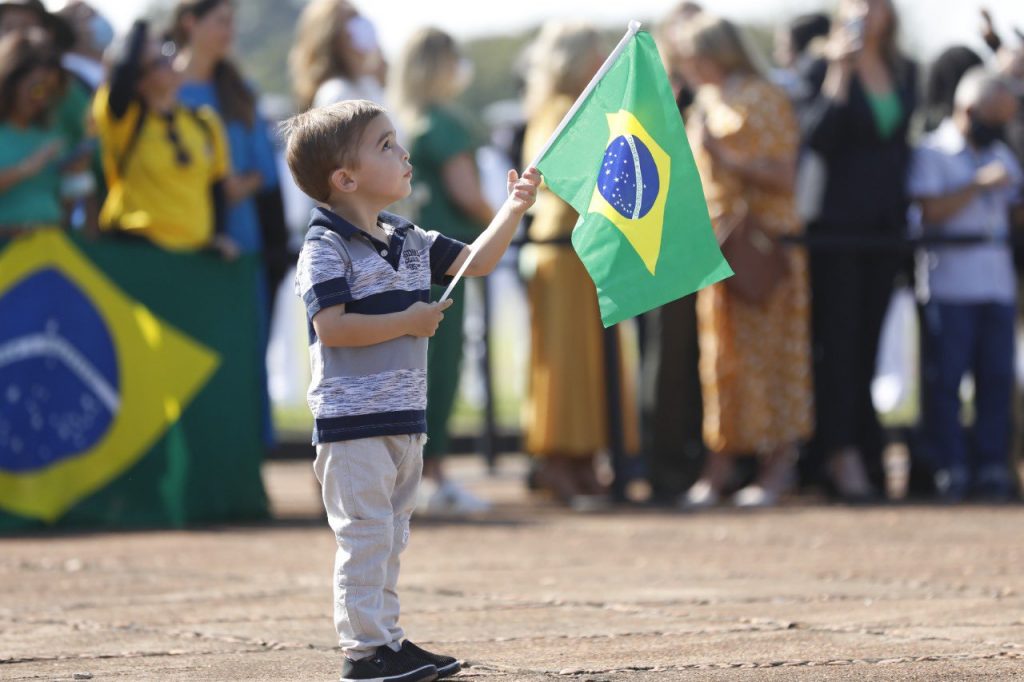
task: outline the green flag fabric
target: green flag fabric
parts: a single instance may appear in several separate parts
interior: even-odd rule
[[[245,256],[230,264],[211,254],[174,254],[140,241],[111,238],[83,240],[54,229],[29,233],[0,245],[0,533],[47,528],[181,527],[187,524],[268,518],[268,505],[259,470],[264,454],[258,310],[254,290],[259,272],[256,257]]]
[[[677,107],[656,46],[647,32],[635,33],[537,162],[549,188],[580,213],[571,241],[597,287],[602,321],[606,327],[684,296],[733,275],[714,238],[702,187]]]

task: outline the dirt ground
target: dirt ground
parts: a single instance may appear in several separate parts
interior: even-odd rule
[[[492,513],[461,521],[416,520],[402,575],[403,622],[410,637],[426,647],[454,654],[467,662],[461,678],[491,682],[549,680],[925,680],[1024,679],[1024,507],[958,507],[896,506],[853,508],[795,501],[771,511],[742,512],[726,509],[696,514],[654,509],[578,515],[530,501],[521,484],[522,460],[507,457],[495,477],[488,477],[476,458],[457,461],[456,477],[498,505]],[[277,518],[270,524],[153,532],[60,534],[0,539],[0,680],[333,680],[341,666],[331,619],[330,577],[335,539],[320,516],[313,477],[307,462],[268,463],[265,474]]]

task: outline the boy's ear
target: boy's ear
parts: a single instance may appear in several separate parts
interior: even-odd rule
[[[349,193],[356,190],[358,183],[353,173],[348,168],[340,168],[333,171],[330,176],[330,183],[333,190],[343,193]]]

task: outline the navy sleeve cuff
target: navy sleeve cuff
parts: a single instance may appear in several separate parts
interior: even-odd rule
[[[308,318],[311,320],[322,309],[351,302],[353,299],[346,278],[340,277],[317,283],[303,294],[303,299],[306,306]]]
[[[434,284],[443,286],[449,284],[452,278],[446,274],[448,270],[466,246],[464,243],[438,234],[430,249],[430,265],[432,280]]]

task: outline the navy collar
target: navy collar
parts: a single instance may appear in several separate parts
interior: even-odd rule
[[[406,232],[415,225],[411,222],[397,215],[385,212],[378,213],[378,222],[393,229],[388,243],[384,243],[361,230],[339,215],[329,209],[318,206],[311,211],[310,227],[319,227],[331,230],[347,240],[360,236],[366,240],[382,258],[383,258],[397,271],[400,267]]]
[[[325,207],[317,206],[311,210],[310,227],[321,227],[329,229],[349,240],[354,236],[363,235],[372,241],[378,241],[336,213]],[[381,211],[378,215],[378,222],[393,228],[394,232],[405,231],[413,227],[413,223],[397,215]]]

